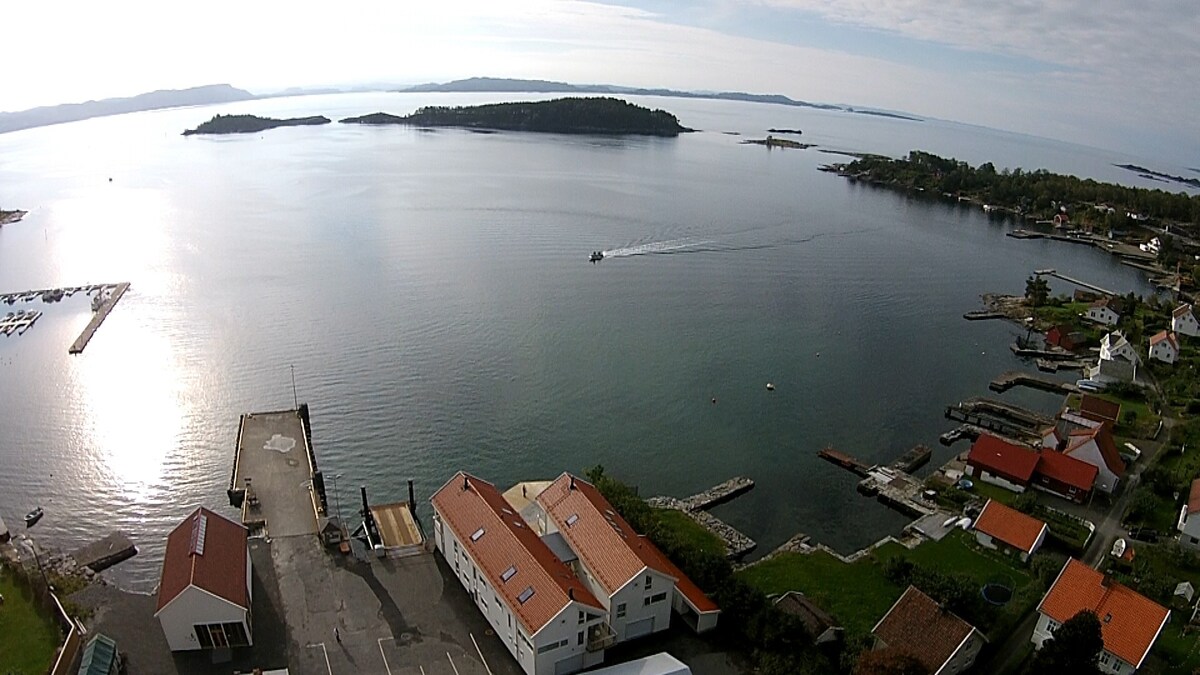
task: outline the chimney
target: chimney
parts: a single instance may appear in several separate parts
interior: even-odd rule
[[[462,490],[465,491],[469,489],[468,477],[464,472],[463,477],[463,479]]]
[[[572,474],[570,477],[569,488],[569,490],[575,490],[576,488],[575,482],[575,478]]]
[[[575,599],[573,587],[568,587],[568,595],[570,600],[574,600]]]

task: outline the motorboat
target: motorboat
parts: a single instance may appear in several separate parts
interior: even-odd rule
[[[593,263],[600,261],[605,257],[602,251],[593,251],[590,255],[589,260]]]
[[[24,516],[25,523],[27,528],[31,527],[39,521],[43,517],[44,513],[42,507],[37,507]]]

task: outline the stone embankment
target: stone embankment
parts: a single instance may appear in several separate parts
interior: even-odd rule
[[[755,541],[706,510],[733,498],[753,488],[754,481],[746,477],[736,477],[684,499],[666,496],[658,496],[647,499],[647,503],[654,508],[672,509],[681,511],[703,526],[722,541],[726,548],[728,559],[739,559],[758,546]]]

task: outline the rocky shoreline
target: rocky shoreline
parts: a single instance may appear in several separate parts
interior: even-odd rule
[[[5,210],[0,210],[0,226],[15,223],[21,220],[29,212],[21,210],[13,210],[9,211]]]

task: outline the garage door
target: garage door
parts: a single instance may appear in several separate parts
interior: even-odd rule
[[[653,631],[654,625],[654,617],[648,617],[648,618],[627,624],[625,639],[632,639],[649,634]]]
[[[555,675],[564,675],[582,670],[583,664],[583,653],[558,661],[555,665]]]

